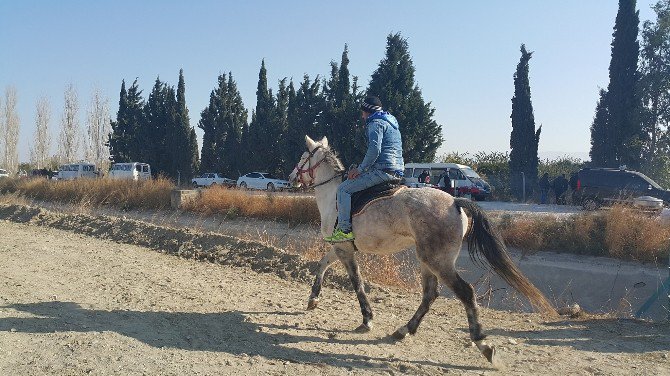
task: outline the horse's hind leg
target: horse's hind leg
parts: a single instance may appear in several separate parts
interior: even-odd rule
[[[319,296],[321,291],[323,280],[325,273],[328,269],[338,258],[334,248],[325,255],[321,259],[318,264],[318,268],[316,272],[316,277],[314,282],[312,288],[308,303],[307,309],[310,310],[315,309],[317,305],[319,300]]]
[[[492,363],[494,363],[495,349],[484,342],[486,336],[482,332],[482,327],[479,321],[479,314],[473,287],[461,278],[452,265],[440,273],[440,278],[442,282],[449,286],[454,293],[463,304],[465,308],[467,316],[469,328],[470,338],[474,342],[485,357]]]
[[[364,286],[358,265],[355,259],[354,254],[353,244],[345,244],[336,247],[336,253],[339,259],[344,265],[350,278],[358,299],[363,317],[363,323],[354,331],[359,332],[366,332],[370,331],[373,314],[366,294],[364,290]]]
[[[432,304],[438,296],[438,281],[436,276],[422,263],[421,266],[421,275],[423,290],[423,297],[421,303],[416,312],[406,325],[398,329],[392,334],[393,338],[400,340],[406,337],[407,334],[415,334],[423,318],[430,308]]]

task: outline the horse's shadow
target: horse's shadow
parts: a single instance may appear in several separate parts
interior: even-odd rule
[[[212,313],[146,311],[114,310],[110,311],[84,309],[78,303],[53,301],[25,304],[14,304],[1,307],[29,313],[39,317],[9,317],[0,319],[0,331],[11,331],[29,333],[49,333],[70,331],[79,332],[101,332],[110,331],[138,340],[155,348],[170,348],[194,351],[206,351],[223,352],[234,355],[260,356],[268,359],[311,364],[323,364],[350,369],[384,369],[390,366],[388,358],[380,358],[349,353],[330,353],[300,349],[290,345],[307,342],[354,344],[382,344],[390,341],[385,337],[380,339],[356,340],[340,340],[336,338],[325,338],[314,335],[295,335],[284,332],[267,333],[271,329],[296,329],[288,326],[254,323],[251,318],[254,312],[235,311]],[[468,367],[424,361],[407,361],[403,362],[419,365],[466,370],[487,370],[483,367]],[[289,315],[297,315],[303,313],[289,312],[261,312],[266,314]]]
[[[490,334],[521,339],[527,344],[549,346],[568,346],[578,350],[606,353],[644,353],[648,352],[670,350],[670,325],[666,323],[655,323],[625,319],[585,319],[587,320],[561,321],[546,323],[551,329],[522,331],[503,329],[491,329],[486,332]],[[616,337],[616,341],[611,340]]]

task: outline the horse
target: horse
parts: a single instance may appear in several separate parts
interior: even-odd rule
[[[371,331],[373,315],[355,256],[357,252],[385,255],[399,252],[414,247],[419,261],[423,294],[421,302],[416,312],[406,324],[396,330],[391,336],[396,340],[403,340],[408,334],[415,335],[424,316],[438,296],[438,281],[449,287],[464,306],[466,311],[470,338],[489,362],[494,363],[495,348],[484,341],[486,337],[480,324],[478,308],[473,287],[459,276],[455,266],[464,238],[467,240],[470,257],[481,265],[486,265],[482,261],[482,255],[492,270],[528,299],[533,308],[549,314],[555,314],[555,310],[545,296],[524,276],[511,259],[502,240],[481,208],[470,200],[462,198],[455,198],[443,191],[429,188],[401,188],[392,195],[376,199],[366,205],[364,209],[352,218],[353,229],[356,236],[353,242],[334,243],[330,251],[319,261],[307,308],[314,309],[318,303],[324,274],[335,261],[340,260],[345,267],[360,305],[363,322],[355,331],[366,332]],[[298,186],[313,187],[320,216],[322,236],[328,236],[332,231],[337,221],[336,194],[345,170],[336,153],[330,148],[326,137],[317,142],[305,135],[307,151],[303,153],[289,177],[289,181]],[[472,226],[466,212],[472,217]]]

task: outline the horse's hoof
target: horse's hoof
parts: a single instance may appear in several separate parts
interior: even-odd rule
[[[316,308],[318,304],[319,300],[318,298],[310,298],[308,302],[307,310],[312,310]]]
[[[357,327],[354,331],[354,332],[359,333],[367,333],[371,331],[371,324],[361,324],[361,325]]]
[[[496,363],[497,358],[496,354],[496,350],[494,346],[489,346],[482,342],[476,342],[477,347],[478,347],[481,352],[489,362],[493,365],[497,364]]]
[[[409,331],[407,327],[405,326],[403,326],[395,331],[392,335],[392,337],[396,340],[403,340],[408,335]]]

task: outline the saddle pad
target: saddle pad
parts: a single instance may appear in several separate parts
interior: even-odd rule
[[[393,196],[398,191],[403,188],[407,188],[403,185],[400,185],[401,180],[394,180],[382,183],[353,194],[351,204],[351,212],[352,216],[358,214],[371,202],[380,198]]]

